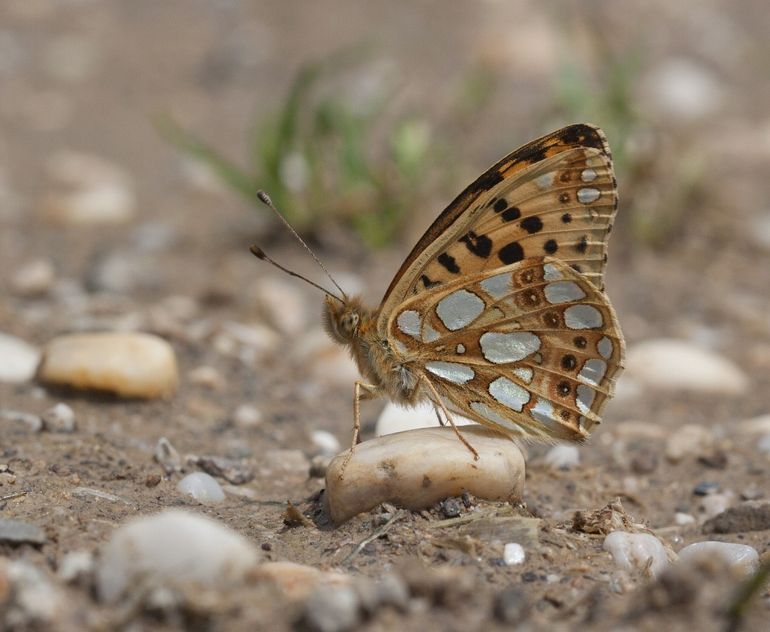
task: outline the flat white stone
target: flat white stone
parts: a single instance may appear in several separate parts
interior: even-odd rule
[[[462,434],[478,452],[480,458],[476,461],[470,451],[459,441],[452,428],[424,428],[373,439],[357,445],[341,477],[341,467],[347,455],[341,455],[332,460],[327,470],[325,499],[332,521],[338,524],[385,501],[413,510],[424,509],[447,497],[458,495],[465,491],[486,500],[509,501],[520,497],[524,480],[524,459],[518,447],[509,439],[492,430],[476,425],[461,429]]]
[[[114,603],[133,590],[142,590],[147,586],[197,585],[220,589],[229,584],[237,584],[254,571],[261,556],[254,546],[242,536],[214,520],[193,512],[171,509],[152,515],[140,517],[120,527],[101,550],[96,571],[96,587],[100,601]]]
[[[40,354],[39,350],[19,338],[0,332],[0,382],[13,383],[21,383],[29,381],[33,378],[40,359]]]
[[[609,552],[617,566],[623,569],[633,571],[643,571],[650,562],[650,571],[654,577],[659,575],[668,565],[666,550],[660,540],[650,534],[615,531],[606,536],[603,545],[603,549]]]
[[[663,390],[676,390],[735,395],[745,394],[749,385],[749,380],[745,373],[734,363],[716,353],[685,341],[670,339],[655,339],[633,345],[628,351],[625,364],[625,374],[646,386]]]
[[[745,576],[749,576],[756,571],[759,565],[759,556],[757,550],[750,546],[736,543],[730,543],[715,541],[704,541],[688,545],[679,551],[679,563],[691,563],[697,560],[706,560],[718,556],[725,560],[730,566]]]
[[[387,403],[377,420],[375,431],[376,436],[382,436],[413,429],[439,426],[438,421],[433,404],[428,401],[423,401],[411,408],[401,406],[391,402]],[[453,417],[456,425],[460,426],[476,423],[467,418],[455,413]]]
[[[133,332],[101,332],[95,333],[64,335],[53,339],[45,346],[38,376],[42,382],[71,387],[77,389],[92,389],[112,392],[125,397],[154,398],[171,394],[177,386],[178,378],[176,358],[173,349],[165,340],[153,335]]]
[[[225,494],[218,482],[211,476],[203,472],[194,472],[181,479],[177,485],[177,490],[181,493],[192,497],[202,504],[212,505],[222,502],[225,498]]]

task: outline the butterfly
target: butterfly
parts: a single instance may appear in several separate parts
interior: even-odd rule
[[[348,347],[364,379],[354,383],[354,447],[360,427],[359,399],[384,396],[401,405],[412,405],[427,399],[433,403],[440,421],[439,409],[475,458],[478,454],[453,423],[452,413],[459,414],[508,436],[549,440],[583,441],[598,422],[623,366],[625,342],[613,308],[604,292],[607,244],[617,206],[617,187],[609,147],[601,129],[587,124],[574,124],[534,140],[500,160],[463,191],[434,221],[407,257],[375,310],[364,305],[359,297],[348,297],[332,279],[342,296],[325,291],[324,328],[335,341]],[[258,248],[252,247],[254,254],[278,266]],[[266,194],[260,192],[260,199],[272,206]]]

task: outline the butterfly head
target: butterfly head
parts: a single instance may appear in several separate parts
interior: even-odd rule
[[[336,341],[342,344],[349,344],[360,335],[362,322],[365,317],[365,309],[358,298],[353,298],[342,301],[334,297],[327,295],[324,306],[324,322],[326,331]]]

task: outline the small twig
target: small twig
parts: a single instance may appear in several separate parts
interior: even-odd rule
[[[0,502],[1,502],[19,497],[26,495],[28,492],[25,490],[20,490],[22,491],[17,491],[0,497]]]
[[[342,560],[341,564],[344,565],[346,564],[362,551],[364,547],[386,533],[394,523],[402,518],[406,515],[404,511],[397,511],[387,522],[369,536],[363,540]]]

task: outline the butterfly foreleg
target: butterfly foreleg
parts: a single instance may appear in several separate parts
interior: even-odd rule
[[[476,450],[459,431],[452,416],[444,404],[440,395],[428,377],[424,374],[420,374],[419,380],[426,384],[433,397],[433,402],[438,405],[457,436],[459,439],[473,455],[475,460],[479,460],[479,455]]]
[[[340,470],[339,478],[342,478],[347,465],[351,458],[355,447],[359,443],[360,425],[360,400],[373,398],[382,395],[381,389],[375,385],[365,383],[357,380],[354,385],[353,414],[354,419],[351,446],[344,460]]]

